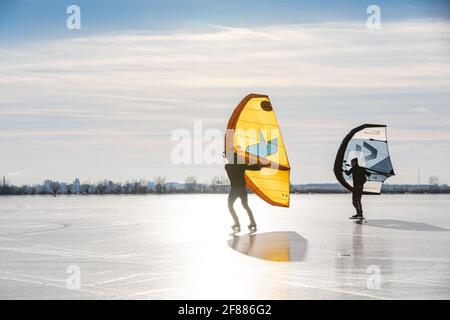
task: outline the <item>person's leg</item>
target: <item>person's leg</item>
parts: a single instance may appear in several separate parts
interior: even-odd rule
[[[362,215],[363,214],[361,200],[362,198],[363,188],[354,188],[353,193],[353,205],[355,208],[358,216]]]
[[[358,196],[357,191],[355,188],[352,192],[352,201],[353,205],[356,210],[356,214],[360,213],[359,212]]]
[[[248,198],[247,191],[244,189],[242,189],[239,194],[240,200],[241,198],[242,205],[247,212],[251,225],[257,226],[252,212],[248,204]]]
[[[236,226],[238,226],[240,225],[238,217],[235,211],[233,206],[236,199],[237,199],[238,195],[234,189],[231,189],[231,190],[228,196],[228,207]]]
[[[358,191],[357,199],[358,205],[358,215],[363,215],[362,203],[362,199],[363,189],[359,190]]]

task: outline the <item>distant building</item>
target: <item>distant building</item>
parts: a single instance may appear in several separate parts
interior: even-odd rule
[[[58,193],[65,194],[67,193],[67,187],[66,183],[61,183],[59,184]]]
[[[29,195],[36,193],[34,192],[38,193],[37,191],[39,186],[31,186],[27,185],[25,189],[25,193]]]
[[[34,186],[34,189],[36,194],[40,194],[43,193],[43,186],[38,184]]]
[[[114,182],[110,181],[108,181],[106,187],[105,192],[108,193],[114,193],[117,187],[117,186]]]
[[[155,182],[150,181],[150,182],[147,183],[147,187],[148,191],[156,191],[156,186]]]
[[[74,194],[76,194],[80,193],[81,189],[81,186],[80,181],[77,177],[72,184],[72,188],[71,192]]]
[[[199,184],[195,181],[184,184],[186,185],[185,186],[185,190],[189,192],[193,192],[200,191],[201,189],[201,184]]]
[[[185,185],[181,183],[175,182],[169,182],[165,184],[165,186],[167,191],[180,191],[184,189],[185,187]]]
[[[52,193],[52,181],[47,179],[48,180],[45,180],[43,185],[42,192],[47,193]]]

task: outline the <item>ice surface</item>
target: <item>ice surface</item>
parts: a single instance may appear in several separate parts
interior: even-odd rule
[[[229,235],[232,223],[227,210],[225,195],[166,195],[162,196],[59,196],[0,197],[0,299],[369,299],[450,299],[450,196],[385,195],[363,197],[367,224],[356,224],[347,217],[353,214],[350,195],[294,195],[290,209],[272,207],[252,195],[249,200],[258,223],[258,233],[251,236],[244,232],[233,236]],[[72,266],[80,269],[80,290],[74,290],[67,284]],[[237,202],[238,213],[244,228],[248,222],[245,213]]]

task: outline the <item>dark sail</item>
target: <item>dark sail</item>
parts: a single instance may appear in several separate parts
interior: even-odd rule
[[[360,166],[366,168],[371,174],[364,186],[364,194],[380,194],[382,185],[385,180],[391,176],[395,175],[389,153],[386,129],[386,125],[364,124],[350,131],[343,140],[337,153],[334,165],[334,172],[337,179],[344,187],[351,191],[353,189],[351,176],[347,176],[343,171],[351,169],[351,159],[357,158]]]

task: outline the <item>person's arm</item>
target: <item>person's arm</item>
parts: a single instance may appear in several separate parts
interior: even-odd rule
[[[252,164],[250,165],[246,165],[245,170],[253,171],[257,171],[261,170],[262,167],[260,165],[256,164]]]

